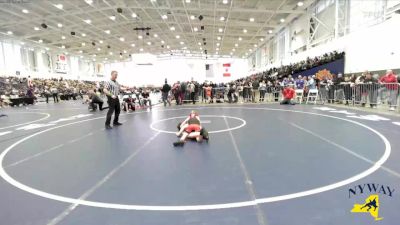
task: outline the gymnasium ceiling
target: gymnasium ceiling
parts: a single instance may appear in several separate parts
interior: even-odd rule
[[[99,60],[126,60],[130,54],[141,53],[150,53],[158,55],[182,54],[187,55],[204,55],[205,49],[209,55],[240,57],[245,57],[266,41],[294,18],[302,14],[306,13],[306,9],[314,0],[192,0],[45,0],[0,0],[0,28],[1,38],[15,39],[24,43],[30,43],[37,47],[55,51],[56,50]],[[148,31],[134,30],[134,28],[152,28]],[[48,28],[43,28],[41,24],[46,24]],[[118,12],[119,7],[123,12]],[[200,26],[205,26],[203,31]],[[70,34],[75,31],[75,35]]]

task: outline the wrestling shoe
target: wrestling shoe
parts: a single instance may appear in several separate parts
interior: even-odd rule
[[[124,124],[117,122],[112,124],[115,126],[119,126]]]
[[[105,129],[110,130],[108,129],[112,129],[113,128],[109,125],[105,125]]]
[[[179,142],[174,142],[173,145],[175,147],[183,147],[184,146],[184,142],[182,141],[177,141]]]

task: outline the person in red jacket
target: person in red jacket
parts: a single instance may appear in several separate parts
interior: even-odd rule
[[[288,85],[284,88],[282,92],[283,94],[284,100],[279,104],[283,105],[281,104],[286,104],[295,105],[295,104],[292,100],[295,96],[295,91],[293,87],[293,84],[290,84]]]
[[[397,77],[393,72],[392,70],[387,70],[386,74],[382,77],[379,79],[380,83],[385,85],[386,88],[389,93],[389,101],[390,111],[394,111],[396,106],[397,106],[397,100],[399,85],[397,81]]]

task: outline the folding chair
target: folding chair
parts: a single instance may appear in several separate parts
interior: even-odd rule
[[[309,102],[313,104],[317,104],[318,94],[318,89],[310,89],[308,93],[307,100],[306,99],[306,104],[310,103]]]

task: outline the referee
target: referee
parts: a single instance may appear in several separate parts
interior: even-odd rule
[[[119,123],[118,120],[121,109],[120,108],[120,103],[118,97],[118,96],[120,92],[120,86],[116,80],[118,75],[118,71],[112,71],[111,74],[111,80],[107,81],[105,84],[104,92],[107,96],[109,108],[106,119],[105,126],[106,129],[113,129],[110,125],[112,115],[115,110],[114,122],[113,120],[113,125],[116,126],[122,125],[122,123]]]

